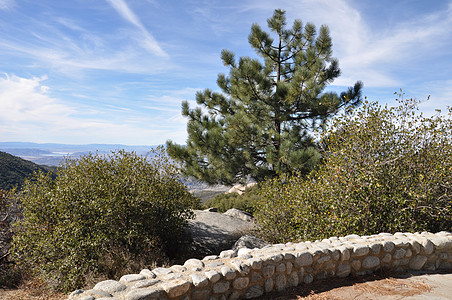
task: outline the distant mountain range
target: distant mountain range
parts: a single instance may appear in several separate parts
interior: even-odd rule
[[[140,155],[146,155],[153,148],[158,146],[134,146],[115,144],[97,144],[77,145],[48,143],[44,144],[37,143],[17,142],[0,142],[0,189],[9,189],[16,185],[21,185],[27,176],[40,169],[50,171],[60,164],[65,157],[77,158],[90,153],[107,154],[119,150],[133,151]],[[182,180],[189,190],[204,201],[219,193],[227,191],[230,187],[219,185],[211,186],[198,180],[191,178],[183,178]]]
[[[63,159],[68,156],[72,158],[76,158],[91,153],[107,154],[113,151],[120,150],[133,151],[140,155],[146,155],[150,150],[157,146],[133,146],[117,144],[97,144],[75,145],[66,144],[46,143],[11,142],[0,142],[0,151],[2,151],[22,158],[33,162],[40,165],[54,166],[58,166]]]

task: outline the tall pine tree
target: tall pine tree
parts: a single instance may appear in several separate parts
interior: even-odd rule
[[[358,81],[355,85],[339,95],[332,92],[323,92],[326,86],[341,74],[337,60],[332,57],[332,43],[327,26],[321,26],[318,35],[314,24],[308,23],[303,27],[301,20],[295,20],[291,29],[286,29],[285,11],[276,9],[272,17],[266,21],[272,34],[263,31],[258,24],[253,24],[249,38],[249,43],[262,60],[242,56],[237,60],[232,52],[223,49],[221,55],[224,65],[230,68],[229,75],[219,74],[217,82],[222,92],[214,92],[208,89],[196,94],[196,101],[202,107],[190,108],[186,101],[182,103],[182,114],[188,118],[188,136],[187,145],[178,145],[171,141],[167,141],[168,153],[172,158],[182,163],[184,173],[210,183],[232,184],[252,178],[258,181],[286,172],[298,171],[307,172],[319,161],[320,157],[309,133],[345,105],[358,105],[361,100],[362,83]]]

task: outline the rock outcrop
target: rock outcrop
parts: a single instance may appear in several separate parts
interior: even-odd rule
[[[250,221],[246,221],[242,219],[229,215],[216,212],[208,211],[195,210],[195,219],[190,221],[188,232],[191,236],[192,242],[192,252],[196,257],[201,258],[208,255],[217,254],[226,249],[231,249],[235,242],[242,236],[250,232],[254,227],[254,223]],[[237,210],[239,215],[240,210]]]
[[[235,208],[232,208],[223,213],[226,215],[240,219],[246,221],[250,222],[253,220],[253,216],[252,215],[248,213]]]

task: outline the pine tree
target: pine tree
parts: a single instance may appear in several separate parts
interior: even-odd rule
[[[229,76],[219,73],[217,83],[222,92],[214,92],[209,89],[196,93],[196,101],[201,106],[191,109],[185,100],[182,104],[182,114],[188,118],[188,136],[187,145],[178,145],[171,141],[167,141],[168,153],[172,158],[182,163],[184,173],[210,183],[232,184],[252,178],[258,181],[283,173],[296,171],[307,172],[319,161],[320,157],[309,133],[321,125],[344,105],[358,105],[361,101],[362,82],[358,81],[355,85],[339,95],[332,92],[324,92],[325,87],[340,75],[338,61],[332,57],[332,43],[327,26],[321,26],[318,35],[314,24],[308,23],[303,27],[301,20],[295,20],[291,29],[286,29],[285,11],[276,9],[272,17],[266,21],[272,34],[263,31],[258,24],[253,24],[249,38],[250,44],[262,60],[242,56],[237,60],[232,52],[223,49],[221,56],[223,62],[229,69]]]

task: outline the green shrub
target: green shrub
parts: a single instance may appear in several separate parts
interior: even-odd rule
[[[12,237],[11,224],[18,220],[21,214],[18,201],[15,195],[15,190],[13,189],[8,191],[0,190],[0,288],[13,288],[18,286],[22,281],[23,277],[21,272],[10,259],[10,249]]]
[[[66,291],[83,286],[89,276],[119,277],[128,268],[141,268],[152,265],[164,253],[172,256],[179,248],[187,221],[193,214],[190,208],[198,202],[177,179],[177,169],[167,159],[161,147],[150,160],[124,151],[113,152],[108,156],[88,155],[76,160],[67,160],[61,167],[55,180],[48,175],[39,172],[32,181],[27,181],[19,195],[21,199],[24,219],[17,224],[13,244],[17,262],[33,271],[40,278],[50,283],[60,290]]]
[[[246,188],[245,192],[241,195],[237,193],[230,193],[226,194],[224,193],[216,195],[210,199],[204,204],[204,208],[217,207],[219,212],[225,212],[230,209],[234,208],[253,214],[255,210],[255,204],[258,199],[258,187],[256,186]]]
[[[382,107],[376,103],[365,103],[362,107],[335,119],[323,137],[322,144],[324,148],[324,163],[306,178],[299,176],[285,176],[263,183],[257,218],[262,227],[262,234],[268,239],[275,242],[280,241],[324,238],[330,236],[356,233],[366,235],[380,232],[415,231],[429,230],[434,232],[452,229],[452,133],[451,108],[446,116],[440,114],[430,117],[426,117],[418,113],[417,102],[413,100],[400,100],[400,106],[395,108]]]

